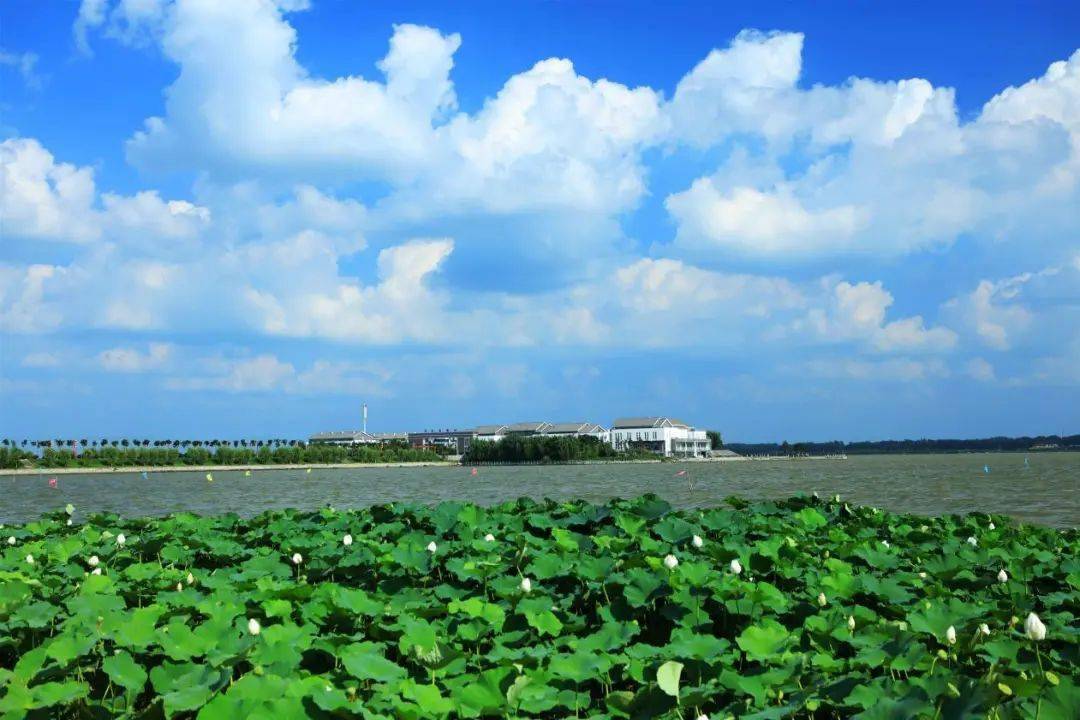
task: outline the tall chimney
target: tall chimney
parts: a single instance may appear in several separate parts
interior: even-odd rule
[[[366,432],[366,427],[368,412],[368,408],[365,402],[362,406],[362,416],[363,422],[362,429],[365,434]]]

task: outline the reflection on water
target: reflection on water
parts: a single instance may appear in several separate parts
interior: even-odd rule
[[[246,478],[242,471],[215,471],[213,484],[206,482],[203,473],[151,472],[146,480],[138,473],[59,475],[57,489],[49,488],[47,472],[39,476],[0,476],[0,522],[21,522],[72,503],[82,512],[106,510],[129,516],[158,515],[184,510],[204,514],[232,512],[248,515],[275,508],[357,507],[388,502],[432,503],[452,498],[490,504],[521,497],[582,498],[596,502],[654,492],[681,507],[713,506],[731,494],[753,499],[786,497],[801,493],[839,494],[848,501],[904,512],[927,514],[982,512],[1004,513],[1024,521],[1064,527],[1080,527],[1080,453],[1032,454],[1026,467],[1023,454],[1007,454],[855,456],[847,460],[758,461],[738,463],[650,464],[504,467],[483,467],[474,477],[467,468],[390,468],[287,470],[258,471]],[[674,476],[680,468],[689,468],[689,478]]]

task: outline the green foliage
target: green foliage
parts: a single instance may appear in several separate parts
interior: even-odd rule
[[[463,457],[464,463],[486,463],[495,462],[518,463],[559,463],[602,460],[657,459],[657,454],[641,450],[617,451],[610,445],[593,436],[550,436],[538,435],[532,436],[510,435],[496,442],[477,441],[472,444]]]
[[[470,718],[486,717],[715,718],[1077,718],[1080,714],[1076,669],[1080,664],[1080,533],[1019,525],[999,516],[916,517],[806,498],[678,512],[654,496],[597,505],[523,500],[488,508],[462,504],[376,506],[357,511],[271,512],[249,518],[184,514],[140,521],[101,513],[67,526],[67,512],[3,529],[0,547],[0,718],[176,717],[206,719],[257,717]],[[1023,618],[1033,611],[1044,621],[1048,636],[1038,644],[1024,637]],[[668,553],[680,561],[671,569],[662,562]]]
[[[229,441],[187,441],[156,441],[153,447],[149,441],[134,441],[128,445],[106,445],[81,448],[76,452],[67,447],[43,447],[39,456],[14,446],[0,445],[0,468],[38,467],[43,468],[94,467],[130,467],[277,465],[295,464],[430,462],[444,460],[442,456],[430,449],[413,448],[402,442],[375,444],[341,445],[275,441],[228,442]]]

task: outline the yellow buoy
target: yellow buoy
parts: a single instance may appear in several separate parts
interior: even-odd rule
[[[252,473],[251,472],[250,470],[246,470],[244,474],[245,477],[250,477]]]
[[[311,468],[307,468],[306,471],[306,473],[310,474],[311,472]]]
[[[213,482],[213,477],[211,473],[207,472],[205,477],[206,477],[207,482]]]

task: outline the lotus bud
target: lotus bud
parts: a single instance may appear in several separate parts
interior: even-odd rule
[[[73,522],[71,518],[68,518],[66,522],[67,527],[68,526],[72,526]]]
[[[431,553],[435,553],[437,550],[437,546],[435,542],[431,541],[426,547],[427,551]]]
[[[949,626],[946,631],[946,640],[948,644],[952,645],[956,643],[957,636],[956,631],[954,626]]]
[[[1035,613],[1030,613],[1024,623],[1024,630],[1027,637],[1034,641],[1040,641],[1046,638],[1046,627]]]
[[[881,543],[885,548],[890,548],[890,545],[888,541],[886,540],[882,540]]]
[[[91,567],[97,567],[100,561],[98,556],[94,555],[89,558],[88,563]]]
[[[495,541],[495,537],[492,533],[488,533],[484,536],[484,540],[487,542],[493,542]]]
[[[674,555],[670,554],[663,559],[663,563],[665,567],[671,570],[678,566],[679,562],[677,558]]]
[[[827,599],[824,593],[822,591],[817,597],[817,601],[820,606],[824,607],[827,603]]]
[[[1007,583],[1009,578],[1007,572],[1002,568],[997,575],[997,579],[999,583]]]
[[[183,584],[182,582],[178,582],[176,586],[176,591],[178,592],[182,592],[183,590]]]
[[[125,534],[121,533],[116,536],[116,544],[119,546],[123,546],[126,542]]]
[[[995,530],[996,528],[995,524],[992,522],[994,521],[990,521],[988,525],[988,529],[991,530]]]
[[[977,547],[978,544],[976,538],[973,536],[969,536],[966,541],[967,543],[973,547]]]
[[[193,585],[195,582],[195,578],[191,572],[189,571],[186,577],[186,581],[188,585]]]
[[[527,593],[531,592],[532,588],[532,584],[530,578],[524,576],[521,581],[520,586],[522,592]]]
[[[990,629],[987,623],[981,623],[978,628],[979,633],[985,636],[990,636]]]
[[[697,716],[696,720],[709,720],[709,718],[706,714],[702,714],[698,716]]]
[[[26,563],[32,565],[33,565],[35,561],[33,555],[29,554],[28,554],[25,559]]]
[[[102,571],[100,567],[96,567],[91,573],[93,575],[101,575]]]
[[[854,631],[856,624],[853,615],[849,615],[847,622],[847,626],[850,631]]]
[[[924,571],[919,571],[918,576],[922,579],[926,579],[928,574]]]
[[[703,545],[703,539],[696,534],[692,536],[691,543],[693,547],[697,548],[701,548]]]
[[[742,573],[743,569],[742,565],[737,558],[730,561],[730,566],[731,572],[737,575]]]
[[[353,541],[351,534],[345,534],[342,540],[343,545],[347,547],[352,545]]]
[[[15,537],[10,535],[7,539],[7,544],[10,546],[14,546],[17,542]]]
[[[251,635],[256,636],[260,634],[261,630],[261,626],[257,619],[252,618],[248,620],[247,627],[248,631]]]
[[[840,496],[839,494],[835,494],[833,497],[833,502],[839,503],[840,501]]]
[[[300,553],[294,553],[291,558],[293,565],[300,565],[304,559]]]
[[[75,510],[75,506],[73,504],[69,503],[65,506],[65,511],[68,515],[72,515],[73,514]]]

